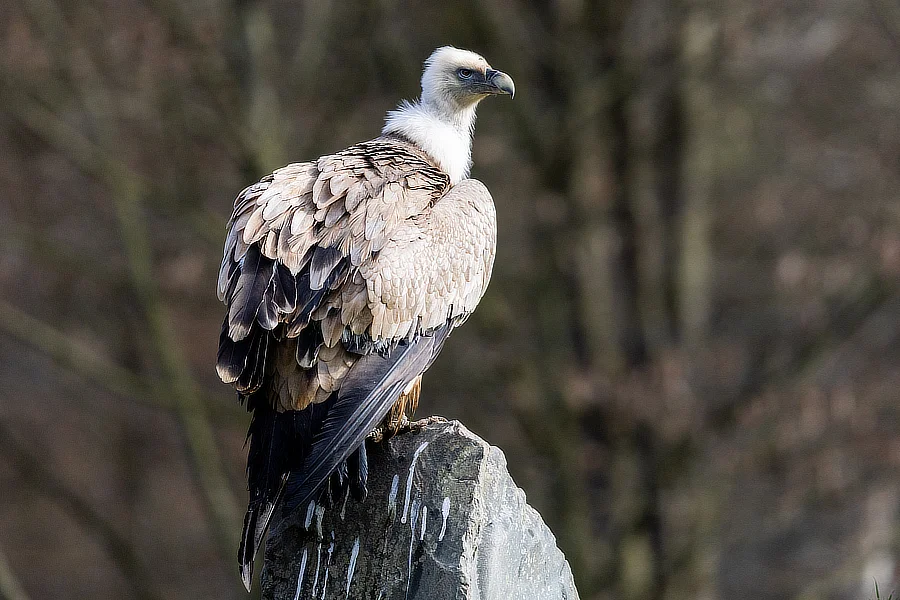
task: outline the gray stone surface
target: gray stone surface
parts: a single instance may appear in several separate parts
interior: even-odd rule
[[[368,498],[363,504],[350,499],[330,508],[315,506],[300,507],[269,535],[262,578],[262,598],[271,600],[304,599],[535,600],[578,600],[569,565],[539,514],[526,503],[524,492],[516,486],[507,471],[504,454],[456,422],[441,421],[395,437],[383,444],[369,444],[370,473]]]

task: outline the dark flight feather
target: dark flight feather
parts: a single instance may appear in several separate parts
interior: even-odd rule
[[[271,334],[254,326],[252,333],[248,338],[252,340],[244,370],[235,385],[236,390],[242,393],[249,394],[258,390],[262,384],[265,372],[265,361]]]
[[[310,274],[309,283],[311,290],[321,290],[325,285],[334,268],[343,260],[343,256],[339,249],[334,247],[325,248],[317,246],[313,254],[310,264],[309,270]]]
[[[288,328],[286,333],[287,337],[296,337],[309,325],[312,313],[319,307],[329,291],[337,288],[348,275],[350,266],[348,260],[344,259],[339,261],[330,273],[320,289],[313,289],[311,284],[309,271],[304,271],[297,279],[297,301],[295,310],[288,322]]]
[[[227,280],[223,297],[226,304],[230,304],[232,298],[240,275],[240,263],[235,261],[229,260],[227,275]]]
[[[317,323],[308,326],[297,336],[297,344],[296,359],[299,366],[304,369],[310,369],[316,364],[319,351],[324,343],[320,325]]]
[[[236,342],[243,339],[249,334],[273,277],[274,271],[274,260],[262,256],[257,245],[252,245],[247,251],[242,261],[240,275],[229,305],[229,337]]]
[[[238,560],[242,582],[249,593],[251,589],[253,566],[256,552],[261,544],[262,540],[275,509],[279,503],[284,491],[284,483],[287,478],[287,474],[285,474],[281,485],[272,499],[267,498],[259,503],[251,503],[248,507],[244,520],[238,554]]]
[[[359,501],[364,501],[367,495],[367,489],[368,467],[365,440],[348,459],[349,483],[350,491],[354,498]]]
[[[253,340],[251,335],[235,342],[228,336],[229,330],[228,320],[226,316],[220,336],[216,368],[219,376],[223,382],[231,384],[237,381],[245,369]]]
[[[257,323],[264,329],[270,331],[274,329],[278,324],[278,310],[275,302],[276,286],[274,271],[274,264],[273,267],[273,275],[267,288],[264,293],[256,318]]]
[[[275,277],[274,304],[281,313],[286,314],[290,313],[295,309],[297,301],[297,283],[296,279],[291,273],[289,269],[280,263],[276,263],[275,270]]]
[[[314,303],[316,297],[321,297],[321,291],[315,291],[310,288],[310,275],[308,270],[304,270],[298,277],[296,281],[297,289],[297,297],[295,307],[299,313],[307,312],[308,308]],[[313,310],[308,310],[309,313]]]
[[[332,503],[336,503],[341,500],[347,488],[348,482],[348,470],[347,461],[345,460],[335,469],[331,476],[331,499]]]
[[[402,343],[387,357],[376,354],[365,355],[350,369],[333,404],[328,410],[321,427],[316,431],[311,450],[300,469],[292,473],[288,480],[284,504],[287,511],[309,501],[334,470],[356,450],[366,437],[384,418],[392,405],[410,382],[424,371],[440,350],[451,329],[450,325],[444,325],[428,335],[419,337],[408,343]]]

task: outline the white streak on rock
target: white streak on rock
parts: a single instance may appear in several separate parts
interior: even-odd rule
[[[322,539],[323,535],[322,523],[325,510],[324,506],[316,506],[315,512],[316,516],[316,525],[318,538]]]
[[[348,485],[345,492],[345,495],[340,513],[340,517],[341,521],[344,521],[345,517],[346,508],[349,497],[350,491],[349,485]]]
[[[438,537],[438,541],[442,541],[446,532],[447,520],[449,515],[450,509],[450,497],[444,497],[441,510],[442,514],[442,524],[440,532]]]
[[[327,559],[325,572],[323,582],[323,586],[322,591],[321,600],[325,599],[329,573],[330,566],[335,545],[335,535],[332,530],[331,535],[332,540],[327,551],[328,556]]]
[[[421,523],[420,538],[419,536],[420,541],[424,540],[426,530],[427,514],[427,506],[423,503],[421,509],[421,515],[420,519]]]
[[[396,513],[396,499],[398,491],[399,483],[399,475],[395,474],[392,480],[392,484],[388,500],[388,511],[392,518]]]
[[[425,441],[418,447],[414,453],[410,464],[405,495],[404,509],[401,520],[402,524],[407,522],[407,517],[410,501],[410,496],[417,460],[424,449],[428,446],[429,442]]]
[[[317,560],[316,573],[315,577],[312,591],[312,595],[315,596],[317,588],[319,576],[320,567],[321,559],[321,541],[317,545]]]
[[[408,573],[406,595],[407,600],[408,600],[409,589],[411,580],[412,570],[412,557],[415,538],[415,530],[419,512],[418,513],[419,499],[414,499],[412,503],[412,510],[410,518],[410,525],[411,533],[408,560]]]
[[[304,523],[304,529],[308,530],[312,521],[312,518],[316,508],[316,504],[315,501],[310,501],[307,511],[306,516]]]
[[[345,598],[349,598],[350,589],[360,547],[360,539],[357,537],[352,548],[348,566],[346,593]]]
[[[308,550],[305,546],[302,555],[300,570],[298,575],[296,592],[293,600],[299,600],[302,588],[304,574],[307,563],[308,555]]]

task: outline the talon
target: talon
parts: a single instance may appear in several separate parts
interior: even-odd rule
[[[449,421],[445,418],[440,416],[434,415],[409,423],[408,430],[414,430],[419,431],[424,429],[430,425],[441,423],[446,423]]]
[[[406,433],[412,429],[412,423],[405,413],[400,416],[400,418],[392,429],[391,435],[396,435],[402,433]]]

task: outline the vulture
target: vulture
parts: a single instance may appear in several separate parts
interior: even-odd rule
[[[228,226],[217,291],[226,308],[217,357],[217,372],[222,381],[233,386],[251,413],[247,470],[249,497],[238,557],[243,584],[250,591],[253,561],[277,506],[283,515],[312,500],[332,501],[349,493],[362,502],[366,495],[367,465],[366,438],[376,430],[387,436],[395,432],[417,406],[422,375],[436,358],[452,330],[463,323],[478,304],[488,285],[495,255],[496,217],[492,197],[481,182],[469,178],[472,138],[477,104],[489,95],[515,94],[514,81],[474,52],[442,46],[425,61],[420,99],[405,101],[387,115],[381,136],[311,161],[290,164],[262,178],[238,194]]]

